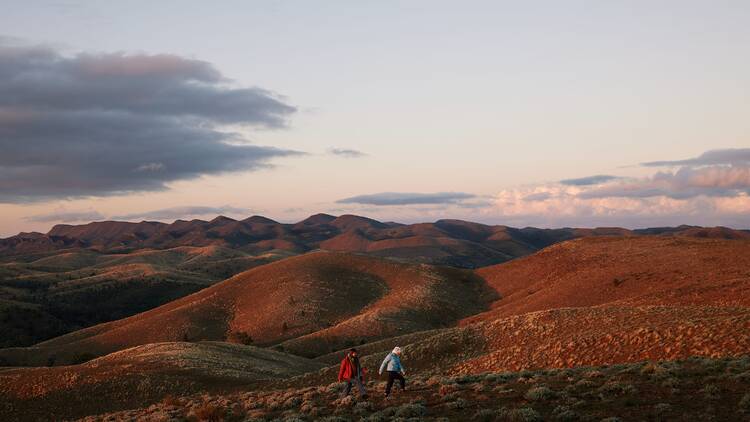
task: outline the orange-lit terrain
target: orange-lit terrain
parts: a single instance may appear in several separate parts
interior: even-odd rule
[[[640,365],[630,374],[645,374],[641,361],[683,361],[691,359],[742,359],[750,353],[750,241],[745,231],[691,228],[637,232],[611,229],[553,231],[563,239],[544,238],[551,245],[531,254],[543,241],[510,237],[514,230],[453,221],[411,226],[390,225],[359,217],[346,216],[333,219],[319,215],[292,226],[311,238],[326,230],[340,233],[315,243],[321,250],[269,250],[253,254],[251,248],[212,242],[194,246],[170,244],[113,253],[102,245],[127,235],[118,224],[93,230],[68,227],[64,233],[89,246],[6,255],[3,267],[6,282],[59,277],[48,288],[49,294],[75,293],[120,283],[120,295],[130,287],[146,293],[164,288],[160,283],[131,285],[132,279],[169,276],[199,287],[135,315],[77,330],[30,346],[0,349],[0,391],[5,398],[0,411],[7,418],[43,419],[53,414],[65,419],[135,409],[115,417],[152,417],[157,410],[166,418],[198,418],[205,400],[194,397],[209,393],[224,418],[252,416],[270,418],[295,413],[308,419],[357,410],[352,405],[319,399],[330,393],[343,352],[352,346],[360,349],[363,364],[374,375],[383,356],[397,343],[405,349],[404,362],[415,381],[415,395],[409,402],[399,397],[398,406],[424,406],[424,416],[455,413],[459,408],[446,408],[446,394],[454,401],[466,387],[445,378],[514,371],[541,371],[536,377],[550,377],[542,371],[595,366]],[[472,270],[423,263],[454,252],[463,258],[489,246],[519,258]],[[263,392],[300,387],[300,401],[284,398],[281,405],[268,405]],[[502,388],[476,386],[481,377],[471,381],[473,403],[482,403]],[[580,371],[552,381],[561,389],[587,379]],[[361,415],[382,412],[389,406],[378,398],[363,407]],[[294,232],[293,228],[253,217],[252,223]],[[303,405],[308,395],[317,397],[313,411]],[[382,256],[382,251],[400,250],[398,256]],[[506,376],[516,380],[530,377],[522,373]],[[220,228],[241,222],[221,220]],[[750,382],[750,377],[737,377],[737,382]],[[30,308],[41,305],[17,303]]]

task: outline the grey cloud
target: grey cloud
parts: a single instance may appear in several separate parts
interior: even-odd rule
[[[221,214],[247,215],[251,213],[249,209],[238,208],[230,206],[213,207],[207,206],[182,206],[128,214],[112,217],[116,220],[170,220],[181,219],[192,216],[220,215]]]
[[[83,221],[87,222],[99,220],[102,220],[106,217],[97,211],[56,211],[51,213],[36,215],[24,218],[26,221],[35,222],[61,222],[65,223],[74,222],[79,222]]]
[[[540,193],[536,193],[525,196],[522,200],[532,202],[535,201],[543,201],[548,199],[552,197],[552,194],[548,192],[538,192]]]
[[[595,175],[586,177],[560,180],[559,184],[560,183],[564,185],[575,186],[583,186],[594,185],[612,181],[618,179],[618,176],[604,175]]]
[[[407,205],[428,204],[454,204],[469,199],[475,198],[476,195],[460,192],[417,193],[384,192],[373,194],[356,196],[342,199],[337,201],[337,203],[352,203],[381,206]]]
[[[654,167],[671,166],[690,166],[713,165],[750,165],[750,148],[742,149],[720,149],[707,151],[697,157],[683,160],[663,161],[657,161],[641,163],[642,166]]]
[[[358,158],[366,156],[367,154],[358,150],[341,148],[331,148],[328,150],[331,154],[335,155],[348,158]]]
[[[168,55],[85,54],[67,57],[48,47],[19,46],[0,39],[0,193],[0,202],[20,202],[61,197],[99,196],[136,191],[163,190],[169,182],[194,178],[206,174],[251,170],[268,166],[269,159],[300,153],[271,147],[250,145],[238,134],[221,131],[224,124],[281,129],[295,109],[273,93],[259,88],[236,88],[209,63]]]

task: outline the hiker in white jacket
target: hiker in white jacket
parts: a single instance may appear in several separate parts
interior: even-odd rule
[[[381,365],[378,373],[382,375],[382,374],[385,369],[388,373],[388,380],[385,391],[385,397],[388,398],[390,394],[394,380],[398,379],[403,392],[405,389],[405,370],[401,362],[400,357],[402,352],[400,347],[396,346],[391,353],[386,356]]]

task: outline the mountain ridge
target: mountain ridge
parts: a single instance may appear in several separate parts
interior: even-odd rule
[[[91,249],[101,252],[124,253],[143,248],[165,249],[183,246],[223,246],[254,254],[278,250],[296,253],[303,253],[318,249],[348,252],[364,252],[383,257],[468,268],[474,268],[501,263],[533,252],[564,240],[593,236],[681,236],[738,239],[750,238],[750,231],[719,227],[680,226],[637,229],[632,230],[617,227],[544,229],[532,227],[516,228],[503,225],[490,225],[455,219],[441,219],[431,223],[402,224],[398,223],[385,223],[366,217],[348,214],[337,216],[320,213],[295,223],[280,223],[266,217],[256,215],[240,220],[218,216],[209,221],[197,219],[187,221],[178,219],[171,223],[152,221],[131,222],[119,221],[100,221],[77,225],[57,224],[46,233],[20,233],[0,240],[0,258],[35,253],[45,253],[68,249]]]

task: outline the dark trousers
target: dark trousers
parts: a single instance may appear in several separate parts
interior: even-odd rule
[[[402,391],[405,390],[405,378],[399,372],[393,371],[388,371],[388,379],[385,392],[386,396],[390,395],[391,390],[394,382],[394,380],[398,379],[401,387]]]
[[[366,396],[366,390],[361,378],[355,377],[346,381],[344,388],[341,394],[341,398],[347,396],[351,393],[352,384],[356,385],[359,391],[360,396]]]

